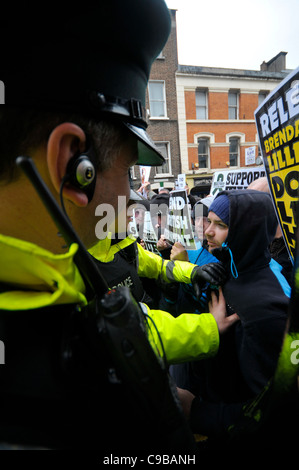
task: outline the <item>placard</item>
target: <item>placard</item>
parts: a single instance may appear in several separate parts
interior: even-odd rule
[[[177,189],[184,190],[186,185],[186,175],[184,174],[179,174],[177,180]]]
[[[141,185],[142,185],[147,182],[149,182],[150,177],[151,167],[149,166],[139,166],[140,174]]]
[[[263,160],[272,197],[280,225],[290,257],[294,260],[296,233],[295,210],[298,199],[299,177],[299,67],[282,81],[267,97],[255,112],[255,117]]]
[[[196,244],[194,239],[194,235],[186,190],[175,190],[170,192],[168,217],[167,220],[167,225],[164,231],[165,238],[172,243],[179,242],[187,249],[196,249]]]
[[[245,165],[251,165],[255,164],[255,158],[256,148],[257,147],[253,146],[245,149]]]
[[[157,240],[158,242],[157,236],[152,223],[150,211],[146,211],[144,215],[143,237],[144,244],[146,249],[154,253],[159,254],[159,252],[157,248]]]
[[[255,180],[266,175],[265,169],[262,165],[261,167],[248,168],[244,168],[237,170],[228,170],[218,171],[214,173],[213,178],[211,185],[210,192],[211,195],[216,196],[220,191],[227,190],[236,190],[245,189]]]

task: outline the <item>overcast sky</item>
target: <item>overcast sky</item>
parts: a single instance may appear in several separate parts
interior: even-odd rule
[[[252,0],[248,1],[240,0],[166,0],[167,6],[177,10],[177,25],[178,59],[181,65],[197,65],[215,67],[222,67],[255,70],[260,70],[260,65],[264,60],[267,62],[281,51],[288,52],[286,59],[286,66],[289,70],[299,67],[299,0]]]

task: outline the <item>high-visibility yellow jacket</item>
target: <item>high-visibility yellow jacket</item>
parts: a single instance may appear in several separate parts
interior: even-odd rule
[[[166,354],[167,359],[169,363],[177,363],[211,356],[217,353],[219,342],[219,336],[217,324],[213,316],[207,312],[200,315],[194,314],[183,314],[175,318],[165,311],[150,309],[146,306],[148,314],[154,322],[162,340]],[[164,260],[162,257],[144,249],[137,242],[137,268],[139,276],[156,279],[161,278],[166,282],[170,282],[174,281],[187,283],[191,283],[191,274],[195,265],[189,262]],[[103,262],[110,262],[119,251],[136,242],[135,237],[130,236],[112,245],[109,238],[102,240],[89,251],[97,259]],[[158,342],[158,332],[152,327],[152,334]]]
[[[72,245],[67,253],[56,255],[31,243],[10,237],[0,235],[0,285],[10,284],[8,289],[3,288],[0,292],[0,310],[23,310],[36,309],[53,305],[70,304],[76,303],[83,306],[87,304],[84,282],[74,262],[74,256],[78,248],[76,244]],[[165,312],[158,310],[151,310],[145,307],[150,318],[154,322],[159,333],[153,327],[153,334],[158,342],[158,335],[161,337],[168,362],[175,363],[212,356],[217,353],[219,342],[218,328],[214,317],[210,314],[183,314],[176,318]],[[114,246],[103,254],[104,259],[112,259],[118,247]],[[110,240],[105,240],[101,245],[102,249],[110,247]],[[175,267],[171,273],[179,273],[181,268]],[[167,272],[163,263],[161,272]],[[140,263],[144,254],[140,251],[141,255]],[[148,259],[152,259],[151,253]]]
[[[116,253],[135,243],[138,249],[137,260],[137,269],[139,276],[154,279],[158,279],[159,277],[166,282],[174,282],[172,281],[187,283],[191,283],[191,273],[196,265],[185,261],[177,261],[165,260],[160,256],[142,248],[140,244],[136,243],[136,239],[132,236],[129,236],[115,244],[111,244],[111,239],[108,237],[98,243],[89,251],[95,258],[102,262],[108,262],[112,261]]]

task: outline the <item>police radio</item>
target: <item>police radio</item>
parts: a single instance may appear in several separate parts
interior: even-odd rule
[[[147,312],[147,308],[136,302],[128,287],[121,286],[109,291],[108,286],[92,256],[88,253],[70,222],[61,209],[40,176],[32,160],[27,157],[21,156],[15,161],[30,180],[68,245],[76,243],[79,247],[74,260],[87,286],[88,305],[84,308],[83,315],[85,324],[80,334],[85,335],[84,340],[87,344],[91,344],[96,357],[100,361],[104,352],[113,366],[118,378],[124,385],[133,408],[138,404],[140,412],[146,416],[155,417],[158,424],[154,431],[163,441],[167,450],[176,451],[192,452],[196,450],[195,440],[185,418],[177,395],[176,388],[170,379],[162,342],[156,345],[151,341],[150,330],[156,327]],[[160,333],[156,330],[158,338]]]

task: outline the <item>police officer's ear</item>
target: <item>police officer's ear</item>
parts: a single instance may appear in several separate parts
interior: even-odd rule
[[[80,127],[73,123],[65,122],[54,128],[49,138],[47,146],[47,161],[50,177],[55,190],[59,193],[62,181],[66,174],[69,162],[75,155],[84,152],[86,144],[86,137],[84,132]],[[84,191],[75,185],[64,186],[63,193],[64,198],[73,202],[76,206],[83,207],[88,204],[88,197]]]

